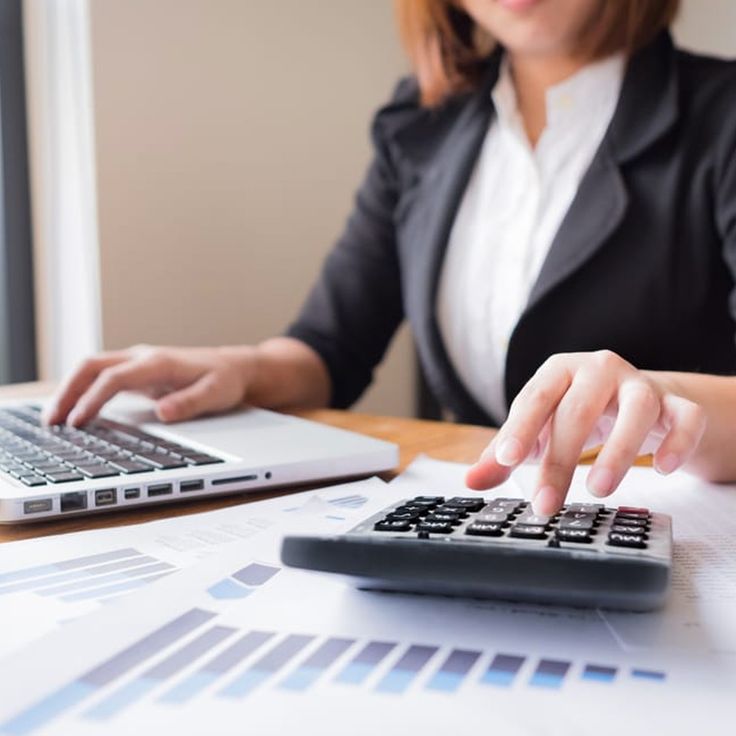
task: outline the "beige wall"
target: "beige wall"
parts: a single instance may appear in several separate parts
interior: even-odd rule
[[[368,125],[373,109],[386,98],[405,65],[394,35],[391,0],[279,0],[90,0],[99,212],[103,341],[107,349],[135,343],[208,344],[255,341],[281,331],[297,310],[326,253],[341,228],[369,156]],[[412,355],[404,333],[363,409],[408,415],[413,409]]]
[[[706,53],[719,54],[732,57],[736,56],[736,2],[732,0],[683,0],[680,15],[675,26],[675,35],[679,43],[691,49]]]

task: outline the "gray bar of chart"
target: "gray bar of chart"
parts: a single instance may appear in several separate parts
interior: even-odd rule
[[[106,564],[78,569],[63,573],[58,571],[54,574],[46,575],[6,585],[0,585],[0,595],[22,591],[35,590],[51,585],[83,579],[140,565],[156,560],[151,557],[141,555],[127,558],[121,561],[117,561]]]
[[[433,655],[439,650],[436,646],[412,645],[398,661],[394,666],[393,670],[398,670],[415,673],[419,672]]]
[[[176,674],[217,645],[236,632],[234,628],[222,626],[214,626],[197,637],[144,673],[141,677],[158,681],[163,681]]]
[[[216,614],[212,612],[200,609],[192,609],[163,626],[91,670],[80,678],[80,682],[98,687],[104,687],[133,668],[156,654],[213,618]]]
[[[136,577],[140,577],[167,570],[174,569],[174,566],[167,563],[157,561],[153,558],[148,558],[152,563],[130,568],[125,568],[125,570],[100,576],[88,577],[72,582],[48,587],[38,591],[39,595],[48,596],[53,596],[93,587],[98,587],[112,583]]]
[[[246,634],[223,651],[202,667],[202,670],[209,673],[221,675],[229,671],[275,635],[271,632],[257,631],[253,631]]]
[[[372,666],[380,663],[397,645],[393,642],[370,642],[358,653],[352,661],[352,663],[360,665],[368,665]]]
[[[131,548],[124,548],[103,553],[54,562],[47,564],[34,566],[4,573],[0,573],[0,584],[51,574],[56,571],[64,571],[98,564],[141,554],[138,550]]]
[[[147,585],[154,581],[167,576],[175,572],[176,568],[174,569],[145,577],[129,578],[121,582],[110,584],[103,586],[91,588],[87,588],[81,591],[67,594],[59,599],[65,602],[69,602],[92,599],[100,599]]]
[[[253,563],[232,574],[233,578],[246,585],[255,587],[263,584],[272,578],[281,568],[255,563]]]
[[[355,643],[355,639],[331,638],[326,641],[300,665],[301,667],[322,669],[326,669],[334,662],[351,646]]]
[[[252,666],[253,670],[266,673],[275,673],[286,664],[308,644],[314,639],[314,636],[308,635],[290,635],[274,647],[271,651],[266,654]]]

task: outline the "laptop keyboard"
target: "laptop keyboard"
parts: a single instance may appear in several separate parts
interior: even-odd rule
[[[40,418],[41,408],[33,405],[24,406],[0,409],[0,470],[31,487],[155,471],[162,471],[224,462],[222,459],[144,432],[134,426],[99,418],[79,429],[61,425],[47,427],[42,425]]]

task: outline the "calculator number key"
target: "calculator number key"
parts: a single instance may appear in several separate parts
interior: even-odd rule
[[[385,519],[374,524],[374,530],[386,532],[400,532],[411,531],[412,527],[410,522],[403,520],[393,520]]]
[[[423,520],[416,525],[416,532],[425,532],[439,534],[448,534],[452,532],[454,528],[452,524],[446,522]]]
[[[502,536],[504,524],[496,522],[483,522],[477,521],[468,525],[465,530],[465,534],[473,536],[484,536],[495,537]]]
[[[565,528],[559,528],[556,533],[556,538],[560,541],[579,543],[592,543],[592,538],[590,533],[587,529]]]
[[[538,525],[522,524],[518,523],[511,526],[510,532],[510,536],[513,537],[531,539],[544,539],[547,537],[546,530],[546,526]]]
[[[644,534],[627,534],[616,532],[610,532],[608,536],[608,544],[612,546],[643,549],[647,547]]]

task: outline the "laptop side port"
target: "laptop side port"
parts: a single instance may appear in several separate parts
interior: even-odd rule
[[[51,511],[53,503],[51,498],[45,498],[43,499],[37,499],[26,501],[23,503],[24,514],[31,514]]]
[[[184,493],[189,492],[199,491],[204,489],[204,482],[201,478],[196,480],[192,480],[182,481],[180,484],[180,492]]]
[[[95,506],[99,507],[102,506],[107,506],[116,504],[117,500],[117,489],[103,489],[95,491]]]
[[[171,483],[166,483],[164,484],[160,484],[149,486],[147,492],[148,497],[154,497],[159,496],[168,495],[173,493],[173,487]]]
[[[87,492],[67,492],[60,495],[60,508],[61,512],[79,511],[87,508]]]
[[[139,498],[141,494],[140,488],[129,488],[124,490],[124,496],[125,500],[130,500]]]

